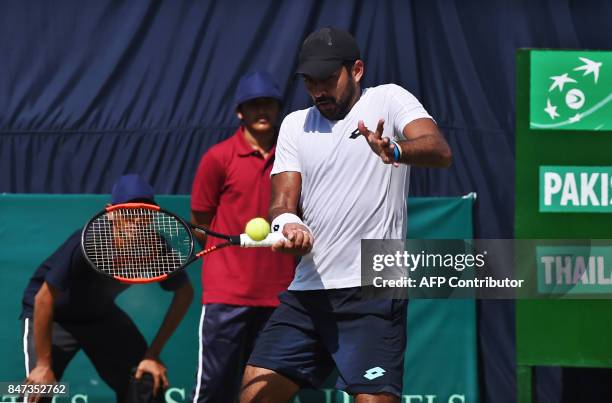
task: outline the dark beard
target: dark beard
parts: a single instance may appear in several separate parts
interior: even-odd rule
[[[349,112],[352,106],[351,103],[355,93],[355,86],[353,81],[348,86],[344,94],[341,95],[340,99],[336,102],[333,98],[327,97],[323,97],[315,100],[315,105],[321,114],[326,118],[330,120],[342,120]],[[330,111],[324,111],[319,108],[318,103],[322,101],[326,101],[334,104],[336,108]]]

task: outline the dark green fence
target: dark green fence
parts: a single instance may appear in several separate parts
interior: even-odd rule
[[[0,312],[3,322],[0,334],[0,381],[16,381],[25,378],[21,326],[18,317],[23,289],[34,270],[73,231],[82,226],[93,213],[101,209],[109,198],[103,195],[0,195]],[[477,402],[475,312],[474,301],[456,300],[414,300],[409,305],[409,338],[406,356],[405,394],[412,397],[410,401],[457,402]],[[193,385],[197,360],[197,332],[200,308],[199,262],[187,269],[196,290],[196,298],[186,317],[163,351],[162,358],[168,367],[171,386],[166,396],[167,402],[187,402]],[[413,238],[472,238],[472,198],[415,198],[409,200],[409,235]],[[156,331],[171,295],[161,290],[157,284],[130,287],[117,301],[134,319],[145,336],[150,340]],[[64,381],[69,382],[72,397],[68,399],[57,399],[57,403],[66,401],[79,402],[110,402],[113,394],[100,378],[84,355],[80,352],[64,374]],[[296,398],[295,402],[338,402],[349,401],[348,396],[330,389],[304,391]],[[189,199],[185,196],[159,196],[159,205],[188,218]],[[0,401],[11,401],[10,396],[0,396]]]

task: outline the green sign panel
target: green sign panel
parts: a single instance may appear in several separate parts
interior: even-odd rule
[[[550,246],[550,247],[537,247],[538,292],[546,294],[612,294],[612,248],[603,246]]]
[[[612,166],[539,166],[539,212],[601,212],[608,213],[612,212]]]
[[[612,130],[612,52],[584,51],[548,51],[531,51],[530,98],[530,129],[559,130]]]

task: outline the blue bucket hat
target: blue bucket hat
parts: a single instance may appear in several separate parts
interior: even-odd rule
[[[237,106],[252,99],[261,98],[273,98],[281,102],[281,93],[277,84],[271,75],[264,71],[256,71],[242,76],[237,87],[235,97],[235,105]]]
[[[132,200],[139,199],[147,199],[153,202],[154,200],[154,192],[152,186],[145,181],[139,174],[128,174],[121,176],[113,186],[111,196],[111,204],[117,204],[126,203]]]

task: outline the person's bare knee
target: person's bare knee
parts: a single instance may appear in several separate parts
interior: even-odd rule
[[[287,402],[299,389],[299,385],[288,378],[271,370],[263,368],[247,365],[244,373],[240,396],[240,403],[277,403]]]
[[[355,394],[355,403],[400,403],[400,398],[392,394],[388,393],[379,393],[375,394]]]

